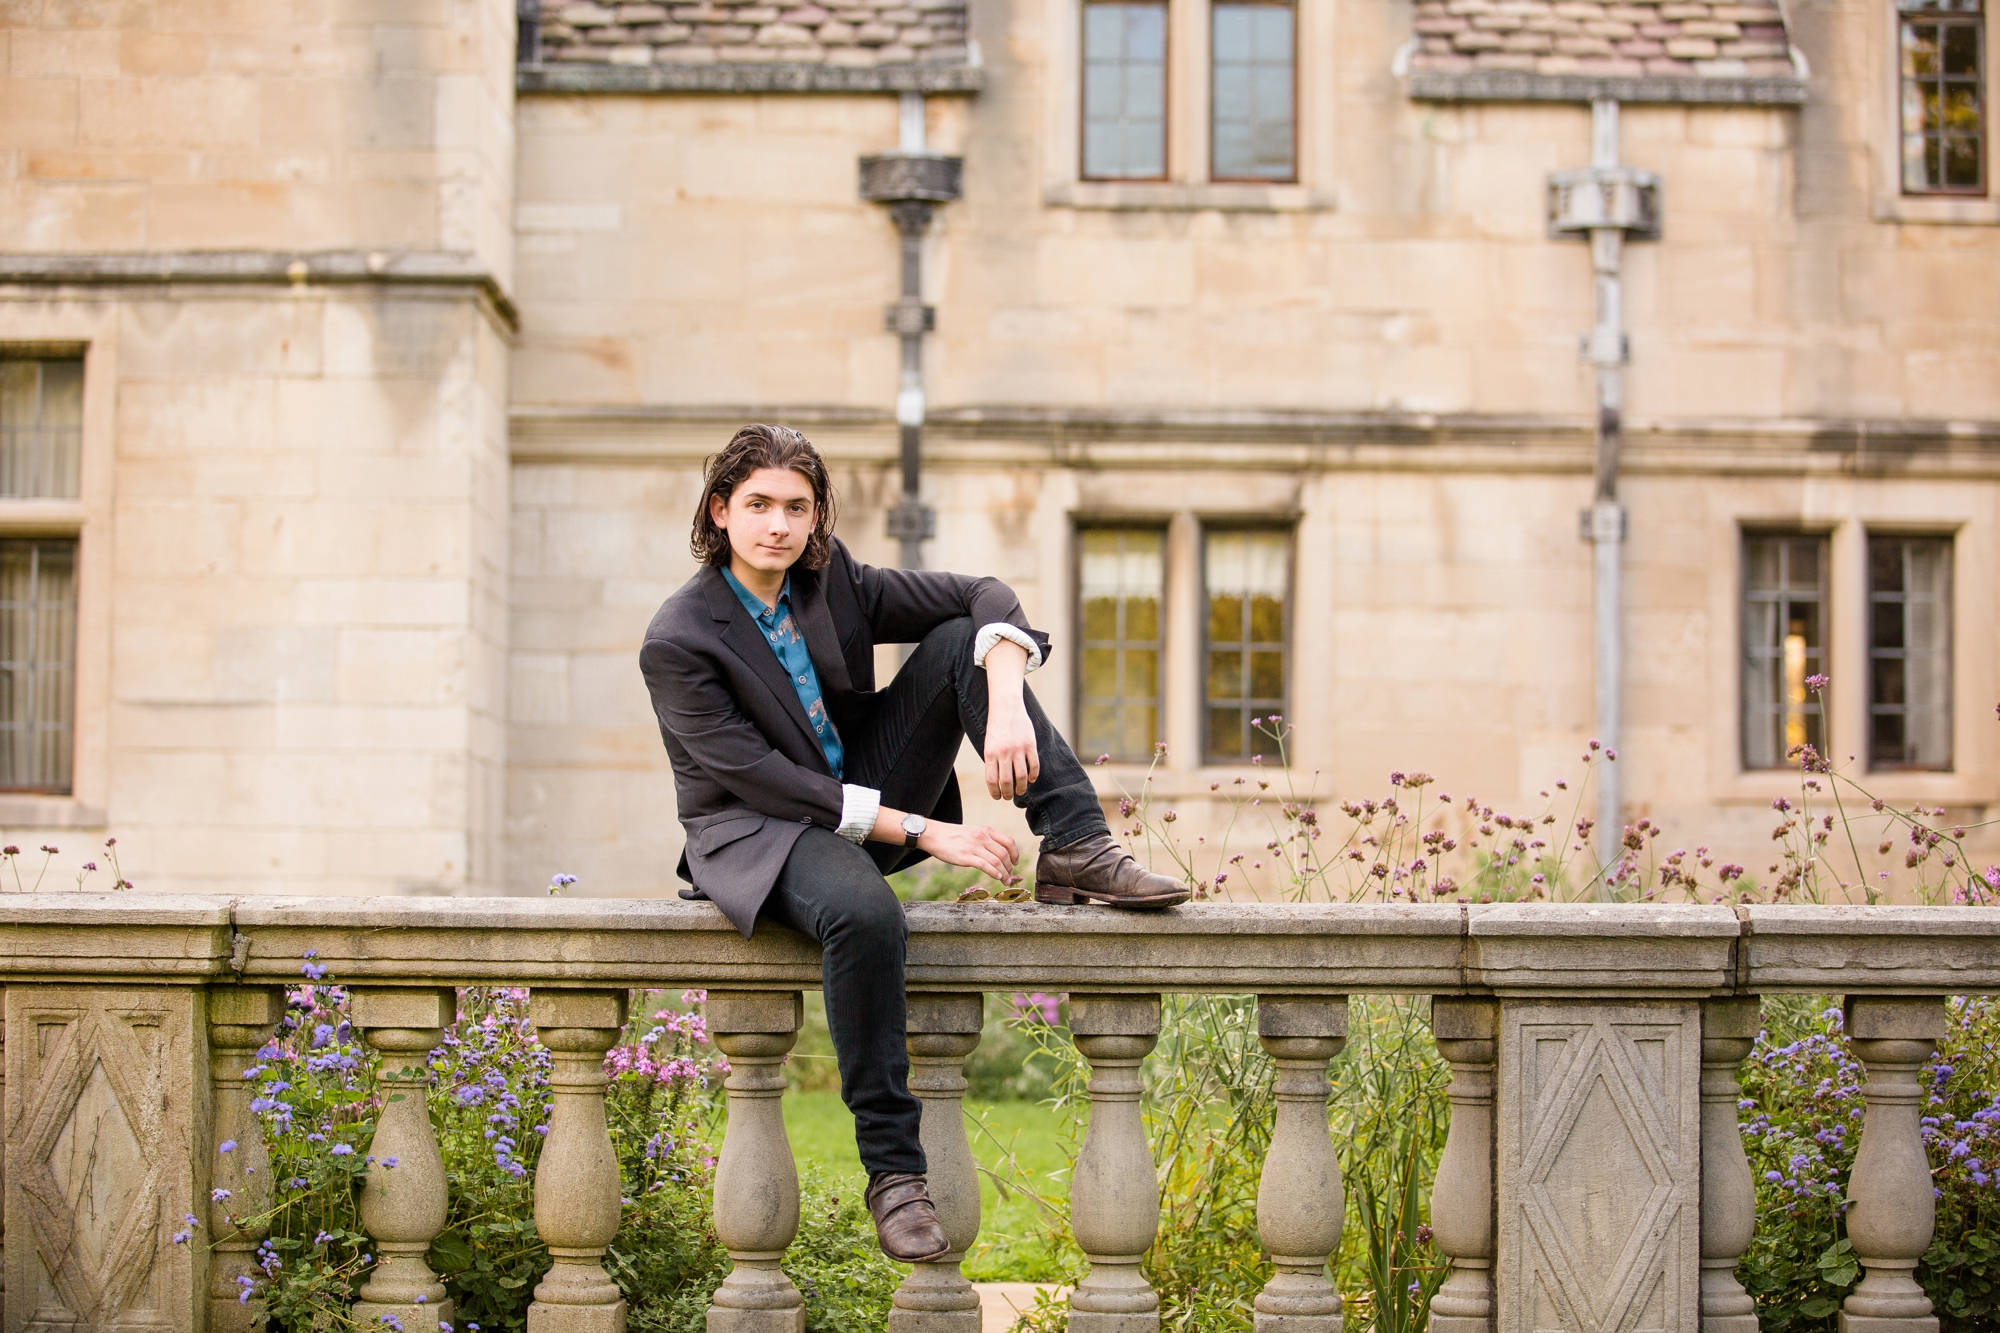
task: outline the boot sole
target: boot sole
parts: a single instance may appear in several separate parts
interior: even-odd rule
[[[1056,885],[1042,885],[1038,883],[1035,895],[1036,902],[1053,905],[1075,905],[1079,902],[1131,909],[1159,909],[1183,904],[1191,898],[1191,891],[1184,889],[1171,893],[1140,896],[1114,894]]]
[[[940,1258],[951,1251],[948,1245],[936,1252],[914,1257],[904,1257],[893,1253],[884,1248],[883,1253],[894,1262],[913,1264],[931,1262]]]

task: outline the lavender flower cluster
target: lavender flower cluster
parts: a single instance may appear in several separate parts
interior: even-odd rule
[[[1849,1045],[1839,1007],[1802,1010],[1796,1001],[1766,999],[1766,1028],[1742,1069],[1741,1133],[1758,1187],[1758,1232],[1741,1271],[1773,1333],[1830,1330],[1840,1302],[1862,1276],[1857,1257],[1846,1236],[1847,1186],[1864,1127],[1866,1070]],[[1992,997],[1959,997],[1947,1002],[1947,1034],[1920,1074],[1922,1133],[1930,1161],[1937,1212],[1936,1239],[1916,1272],[1950,1330],[1993,1327],[1989,1299],[2000,1273],[2000,1026],[2000,1002]]]
[[[244,1072],[277,1178],[269,1212],[230,1221],[262,1239],[254,1257],[257,1272],[236,1279],[242,1304],[258,1299],[275,1327],[342,1326],[355,1287],[375,1261],[355,1206],[361,1177],[400,1166],[394,1155],[378,1160],[367,1152],[385,1095],[408,1094],[408,1081],[378,1085],[379,1057],[352,1026],[348,991],[308,952],[276,1033]],[[439,1267],[469,1333],[481,1325],[463,1316],[514,1300],[549,1263],[532,1224],[532,1173],[549,1126],[551,1054],[536,1038],[524,987],[461,990],[458,1013],[424,1063],[439,1142],[451,1173],[451,1219],[432,1253],[463,1260],[460,1268]],[[693,991],[681,994],[681,1009],[660,1005],[665,996],[646,991],[636,1009],[661,1008],[606,1055],[616,1139],[629,1139],[649,1189],[684,1179],[684,1155],[703,1172],[714,1162],[699,1132],[689,1132],[692,1099],[708,1090],[717,1061],[703,1058],[708,1034]],[[519,1312],[500,1310],[490,1317],[494,1327],[515,1325]],[[201,1224],[191,1216],[176,1242],[187,1243]]]

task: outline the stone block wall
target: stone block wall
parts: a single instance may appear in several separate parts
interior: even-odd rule
[[[340,1],[313,7],[224,4],[11,5],[0,18],[0,351],[58,345],[85,355],[75,790],[70,796],[12,796],[0,808],[14,842],[52,825],[73,866],[96,838],[115,833],[125,874],[146,888],[458,893],[498,883],[504,753],[507,485],[505,405],[512,320],[515,8],[506,0]]]
[[[9,251],[328,249],[442,250],[471,254],[505,281],[511,247],[513,13],[508,0],[414,0],[388,8],[345,3],[315,8],[309,23],[290,5],[81,5],[38,3],[9,5],[0,25],[0,247]]]
[[[964,63],[968,57],[966,0],[839,0],[769,3],[765,0],[698,0],[694,3],[597,3],[593,0],[540,0],[539,59],[547,62],[624,65],[720,63],[804,63],[861,68],[914,63],[946,65]]]
[[[300,290],[280,297],[243,290],[172,300],[79,295],[43,302],[0,287],[0,344],[63,335],[88,345],[86,423],[86,470],[116,471],[115,491],[88,502],[82,533],[78,797],[9,809],[10,830],[47,820],[103,830],[50,835],[75,864],[96,836],[116,834],[126,875],[149,890],[461,892],[498,878],[503,746],[506,534],[505,339],[473,299]]]

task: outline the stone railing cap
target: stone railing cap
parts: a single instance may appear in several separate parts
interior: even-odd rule
[[[1835,936],[1857,934],[1908,936],[2000,936],[2000,912],[1988,907],[1892,905],[1871,906],[1785,904],[1748,906],[1741,910],[1751,935]]]
[[[1742,926],[1731,907],[1688,904],[1650,904],[1514,903],[1468,906],[1468,930],[1471,936],[1570,936],[1670,938],[1724,938],[1738,936]]]

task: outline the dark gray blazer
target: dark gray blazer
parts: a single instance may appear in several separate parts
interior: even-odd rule
[[[843,809],[842,783],[834,778],[791,681],[758,627],[716,567],[705,567],[665,601],[649,625],[639,659],[675,775],[678,811],[688,839],[677,873],[695,886],[681,896],[712,899],[746,938],[799,834],[810,824],[837,829]],[[791,599],[834,723],[845,732],[866,723],[875,702],[873,651],[877,643],[916,643],[941,623],[969,615],[976,626],[1007,622],[1030,634],[1048,652],[1047,636],[1029,627],[1016,595],[999,580],[940,572],[877,568],[861,564],[837,538],[824,570],[792,569]],[[958,823],[962,809],[956,784],[949,782],[931,818]]]

